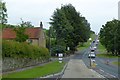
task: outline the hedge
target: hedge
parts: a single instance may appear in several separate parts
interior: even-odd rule
[[[35,46],[27,43],[26,42],[20,43],[15,41],[9,40],[10,41],[3,40],[2,45],[2,57],[5,58],[3,57],[17,58],[24,58],[37,59],[37,58],[40,59],[38,58],[42,59],[40,58],[47,59],[51,56],[49,56],[49,52],[47,48]]]

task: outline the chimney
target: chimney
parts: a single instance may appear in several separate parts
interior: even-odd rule
[[[40,24],[40,28],[43,28],[43,25],[41,21]]]

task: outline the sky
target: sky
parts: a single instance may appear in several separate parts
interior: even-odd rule
[[[61,5],[69,4],[69,3],[73,5],[76,9],[77,11],[81,13],[82,16],[86,17],[86,18],[91,25],[91,30],[96,31],[94,32],[98,33],[101,27],[108,21],[110,21],[114,19],[118,19],[118,1],[120,0],[4,0],[2,1],[6,2],[7,11],[8,17],[8,24],[17,24],[17,25],[21,23],[21,17],[23,21],[30,21],[35,27],[39,27],[40,21],[42,21],[44,26],[44,28],[48,29],[50,26],[51,25],[47,22],[50,22],[50,19],[53,14],[53,13],[56,9],[61,7]]]

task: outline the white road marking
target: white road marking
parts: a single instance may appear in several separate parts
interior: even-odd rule
[[[107,74],[115,78],[117,76],[112,75],[108,73]]]
[[[115,78],[117,77],[106,72],[104,73],[108,74],[104,76],[107,76],[109,75]],[[104,70],[100,69],[100,71],[104,72]]]
[[[100,71],[104,72],[104,70],[100,69]]]

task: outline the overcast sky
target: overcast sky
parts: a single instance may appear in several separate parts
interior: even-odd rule
[[[53,13],[56,8],[60,8],[61,6],[61,4],[67,4],[71,3],[76,9],[79,12],[86,18],[91,25],[91,29],[96,32],[98,33],[102,25],[106,23],[108,21],[112,20],[113,18],[117,19],[118,17],[118,1],[120,0],[4,0],[2,1],[6,2],[6,6],[8,11],[7,10],[8,16],[8,23],[11,24],[20,24],[21,20],[19,19],[21,18],[25,21],[31,21],[34,26],[38,27],[41,20],[43,22],[44,28],[46,28],[48,29],[50,25],[47,23],[50,22],[50,19]]]

